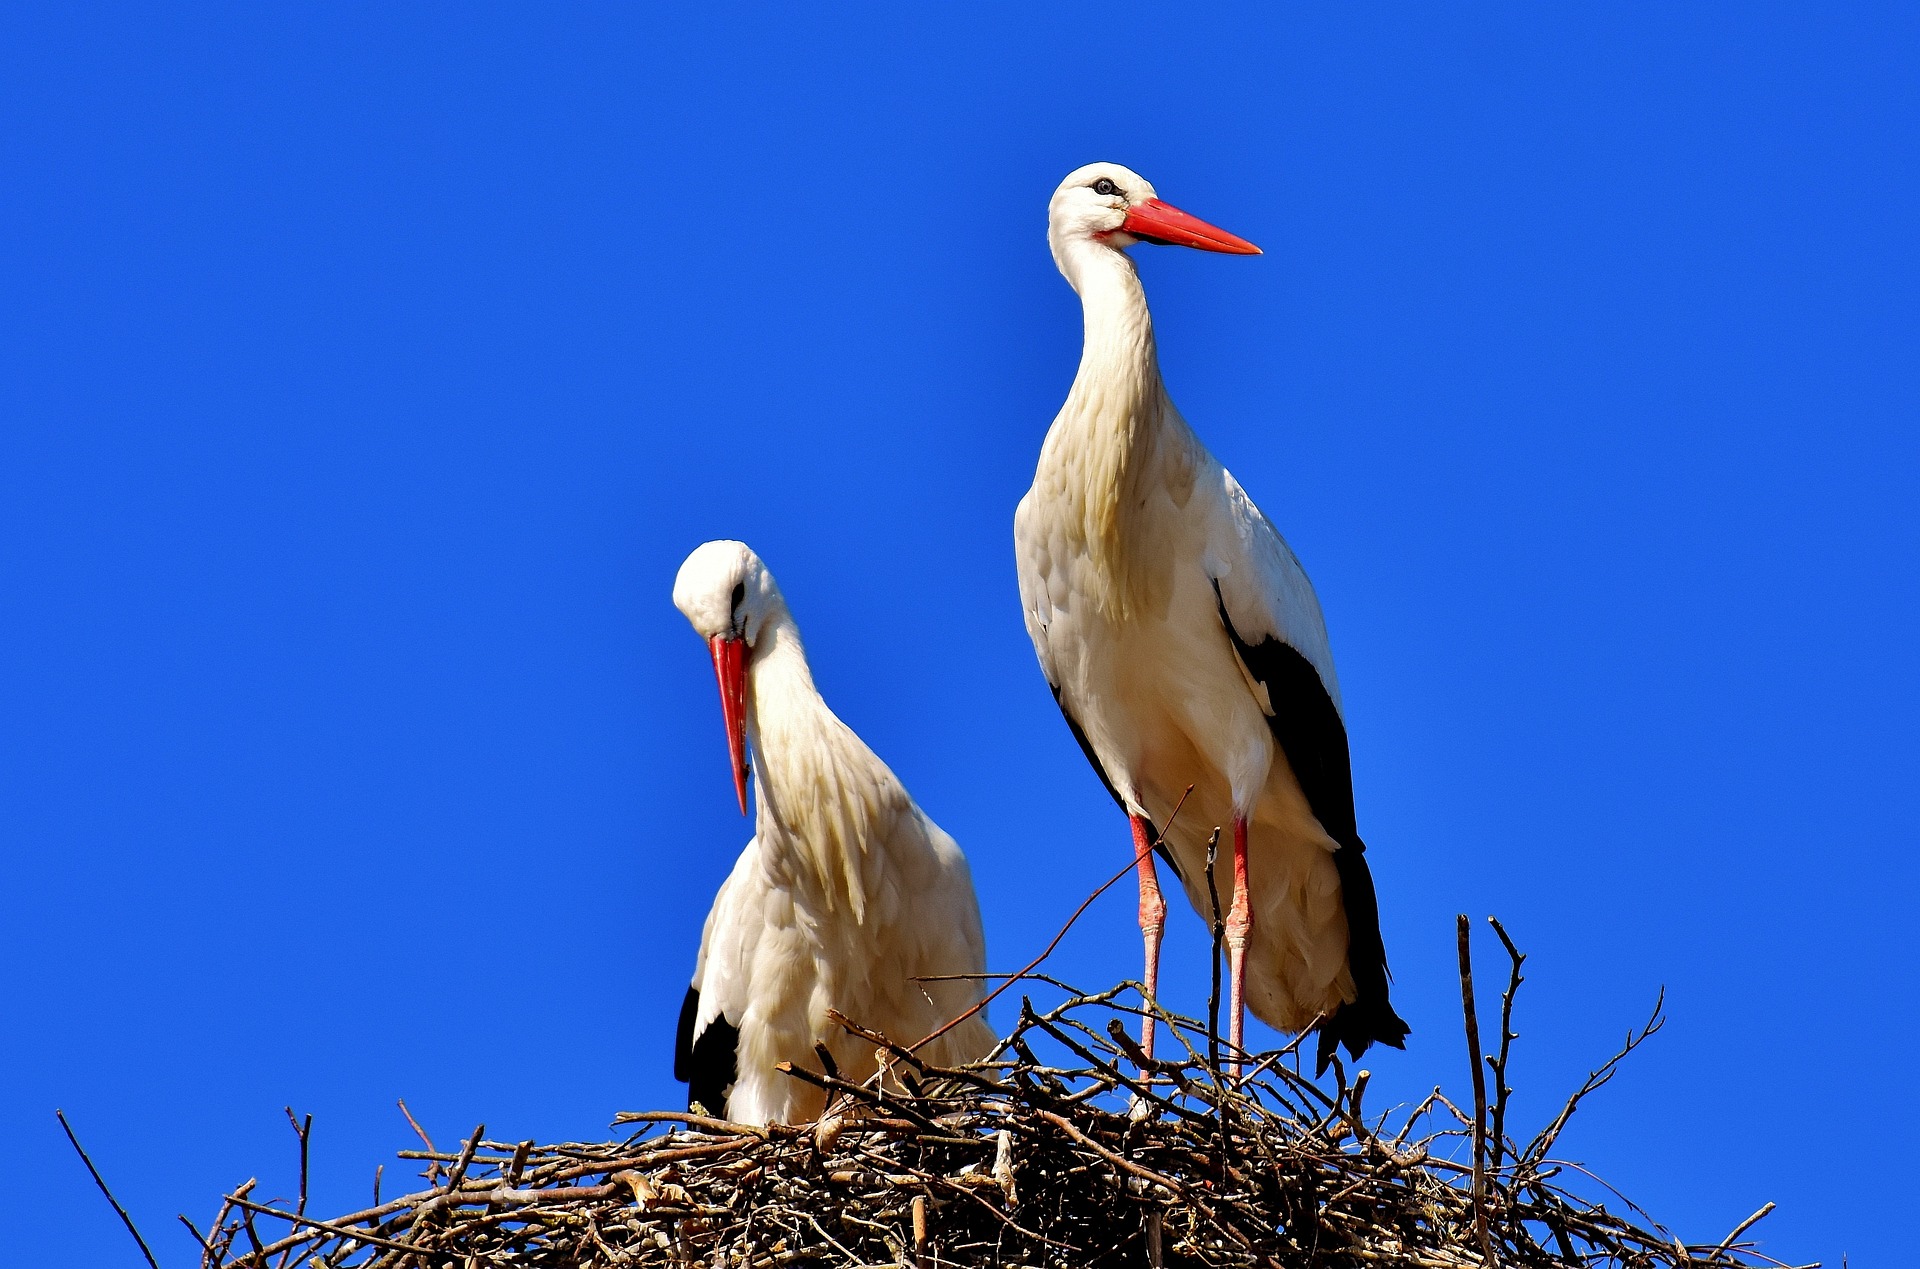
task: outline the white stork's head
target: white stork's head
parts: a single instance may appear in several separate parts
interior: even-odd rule
[[[1257,246],[1159,200],[1151,183],[1126,167],[1110,163],[1095,163],[1080,168],[1067,176],[1052,196],[1049,207],[1049,243],[1063,273],[1073,276],[1066,263],[1073,250],[1089,242],[1120,251],[1142,241],[1233,254],[1262,254]]]
[[[755,645],[771,618],[784,609],[784,600],[765,563],[743,542],[717,539],[698,546],[681,565],[673,589],[673,602],[709,645],[717,677],[737,793],[743,815],[747,809],[745,790],[748,771],[745,740],[746,653]]]

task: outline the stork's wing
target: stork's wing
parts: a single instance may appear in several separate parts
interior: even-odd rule
[[[1023,619],[1045,677],[1058,699],[1059,687],[1048,642],[1047,630],[1053,612],[1047,584],[1054,567],[1054,555],[1039,516],[1034,513],[1034,493],[1030,491],[1016,508],[1014,531],[1017,575]]]
[[[1284,644],[1309,665],[1337,720],[1340,712],[1340,695],[1322,614],[1310,580],[1284,539],[1228,472],[1218,468],[1219,497],[1207,500],[1216,508],[1207,534],[1206,565],[1224,612],[1244,640],[1253,646],[1271,638]]]
[[[1268,718],[1270,729],[1317,820],[1338,845],[1334,853],[1349,932],[1348,962],[1358,995],[1320,1026],[1319,1063],[1323,1069],[1337,1044],[1344,1044],[1356,1059],[1373,1040],[1401,1048],[1408,1028],[1391,1007],[1375,889],[1356,822],[1348,741],[1323,617],[1310,581],[1285,541],[1230,475],[1221,469],[1222,491],[1217,519],[1210,529],[1206,563],[1223,626]]]
[[[706,919],[693,978],[682,1005],[675,1042],[674,1078],[689,1085],[689,1108],[698,1106],[717,1118],[726,1116],[726,1096],[737,1075],[738,1024],[744,1013],[746,986],[742,972],[746,962],[741,944],[750,923],[757,925],[751,870],[758,843],[749,843],[720,889]]]
[[[1056,559],[1038,517],[1029,513],[1033,492],[1028,492],[1015,512],[1015,535],[1016,563],[1023,617],[1036,654],[1055,701],[1070,732],[1107,792],[1123,811],[1131,813],[1063,693],[1061,682],[1054,669],[1049,630],[1054,614],[1049,585],[1057,567],[1069,567],[1068,559]],[[1181,873],[1170,851],[1160,839],[1159,831],[1149,820],[1148,829],[1156,851],[1178,878]]]
[[[1033,494],[1029,493],[1020,503],[1015,516],[1015,541],[1017,572],[1023,618],[1044,675],[1071,733],[1110,795],[1125,810],[1125,804],[1064,697],[1059,677],[1055,672],[1049,630],[1055,614],[1049,585],[1057,567],[1068,567],[1068,560],[1057,559],[1039,518],[1029,513]]]

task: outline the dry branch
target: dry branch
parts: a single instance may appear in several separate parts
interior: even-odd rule
[[[129,1233],[134,1239],[151,1269],[160,1269],[153,1254],[131,1217],[115,1196],[83,1147],[62,1110],[56,1109],[56,1117],[65,1134],[98,1188],[110,1204]]]

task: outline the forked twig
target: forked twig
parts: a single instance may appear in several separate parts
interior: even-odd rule
[[[1523,1156],[1523,1166],[1537,1166],[1546,1156],[1582,1101],[1610,1081],[1625,1058],[1664,1026],[1664,986],[1659,993],[1648,1020],[1637,1033],[1630,1033],[1623,1045],[1604,1065],[1590,1073],[1579,1089],[1572,1094],[1554,1120],[1538,1134]]]
[[[1501,1035],[1497,1057],[1490,1056],[1486,1059],[1495,1077],[1495,1094],[1492,1112],[1489,1145],[1489,1167],[1499,1168],[1506,1142],[1505,1127],[1508,1104],[1512,1091],[1508,1077],[1511,1042],[1518,1038],[1512,1027],[1512,1013],[1518,990],[1524,981],[1521,971],[1525,958],[1496,917],[1488,916],[1488,920],[1510,957],[1510,974],[1508,984],[1502,995],[1501,1016]]]

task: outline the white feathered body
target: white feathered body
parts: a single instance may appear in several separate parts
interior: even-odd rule
[[[800,1122],[817,1117],[825,1104],[822,1090],[773,1069],[781,1061],[819,1071],[814,1045],[825,1044],[844,1077],[860,1081],[876,1070],[875,1049],[827,1020],[830,1008],[905,1045],[916,1042],[970,1007],[982,995],[981,981],[919,982],[917,977],[984,973],[984,939],[967,861],[955,842],[917,807],[893,773],[826,705],[815,688],[792,620],[782,615],[753,648],[748,677],[747,728],[753,755],[757,829],[718,895],[707,922],[693,984],[700,993],[695,1035],[723,1016],[738,1029],[736,1081],[727,1099],[727,1117],[743,1123]],[[920,1051],[936,1065],[983,1058],[995,1040],[984,1016],[977,1015]]]

